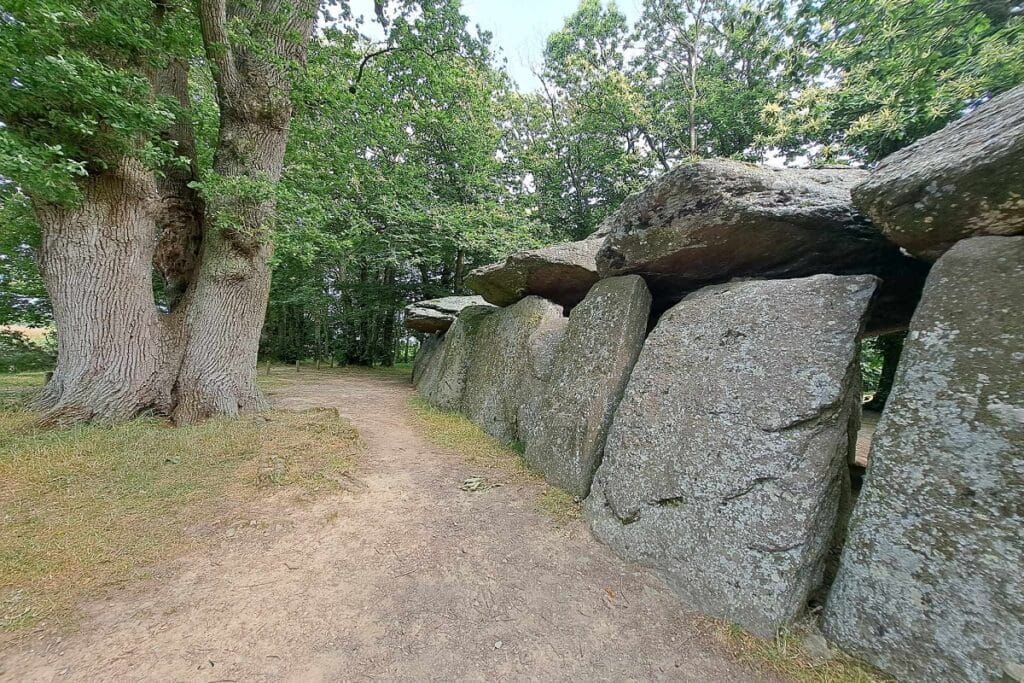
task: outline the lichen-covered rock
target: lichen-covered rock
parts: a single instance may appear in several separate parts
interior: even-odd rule
[[[530,338],[527,348],[527,358],[519,388],[519,400],[517,430],[517,439],[523,446],[533,442],[548,418],[543,412],[543,401],[549,382],[557,350],[566,331],[569,319],[561,315],[548,313],[544,317],[540,325]]]
[[[540,409],[540,428],[525,441],[525,459],[543,472],[547,480],[581,498],[586,496],[602,453],[609,424],[643,343],[649,317],[651,298],[646,286],[638,275],[604,279],[594,286],[582,302],[572,310],[565,335],[561,340]]]
[[[645,343],[612,422],[603,457],[584,509],[595,535],[623,557],[655,568],[686,604],[767,637],[794,620],[823,578],[830,550],[843,530],[841,511],[849,486],[847,460],[860,403],[856,340],[876,282],[874,277],[821,275],[800,279],[743,282],[709,287],[694,293],[665,313]]]
[[[1024,234],[1024,86],[1020,86],[991,100],[947,127],[885,158],[867,180],[853,189],[853,202],[872,219],[891,240],[919,257],[934,260],[959,240],[973,236]]]
[[[543,344],[535,338],[545,336],[562,316],[562,309],[551,302],[536,296],[529,296],[511,306],[497,310],[483,319],[474,337],[472,355],[465,378],[465,388],[462,396],[461,411],[490,435],[504,442],[514,442],[518,435],[518,421],[524,383],[530,371],[531,355],[536,346]]]
[[[601,277],[632,273],[642,274],[661,309],[702,287],[741,278],[791,278],[818,274],[875,274],[883,280],[872,307],[867,327],[871,335],[905,328],[911,316],[929,266],[905,255],[851,205],[850,189],[868,175],[857,169],[780,169],[726,160],[706,160],[679,166],[627,200],[603,225],[609,233],[596,259]]]
[[[415,387],[419,385],[427,369],[431,364],[433,359],[443,340],[443,335],[439,334],[429,334],[421,343],[414,358],[412,374],[412,382]]]
[[[935,263],[908,335],[892,392],[873,440],[867,476],[853,516],[838,575],[827,602],[824,625],[826,633],[846,649],[907,681],[1003,681],[1004,668],[1024,659],[1024,373],[1024,237],[978,237],[959,242]]]
[[[452,296],[420,301],[406,306],[404,314],[404,326],[412,330],[427,333],[442,333],[448,330],[454,322],[460,311],[468,306],[481,305],[489,305],[480,296]]]
[[[418,389],[427,401],[438,408],[455,411],[461,409],[467,376],[474,353],[479,349],[481,328],[488,319],[500,309],[491,306],[470,306],[462,310],[419,376]]]
[[[510,256],[502,263],[493,264],[471,271],[465,280],[466,286],[481,295],[486,301],[499,306],[507,306],[529,295],[538,295],[569,309],[583,299],[589,289],[598,279],[595,257],[603,241],[603,235],[595,235],[585,240],[558,244],[549,247],[517,253]]]

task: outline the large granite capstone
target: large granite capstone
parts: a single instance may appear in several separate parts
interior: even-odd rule
[[[879,226],[889,239],[921,258],[934,260],[959,240],[973,236],[994,235],[1006,236],[1024,234],[1024,89],[1022,85],[994,98],[963,118],[885,158],[868,179],[853,189],[853,202]]]
[[[408,329],[425,333],[442,333],[448,330],[454,322],[461,310],[469,306],[488,305],[480,296],[451,296],[420,301],[406,306],[404,313],[404,325]]]
[[[871,311],[867,330],[873,334],[903,329],[909,321],[929,265],[904,255],[851,204],[850,189],[867,177],[867,172],[855,169],[780,169],[727,160],[707,160],[681,165],[629,198],[601,226],[609,233],[597,256],[597,269],[602,277],[631,273],[642,274],[661,309],[702,287],[739,278],[791,278],[818,274],[876,274],[883,281]]]
[[[687,605],[767,637],[794,621],[822,580],[831,550],[843,533],[841,510],[850,487],[847,460],[859,419],[857,339],[876,281],[874,277],[821,275],[800,279],[743,282],[709,287],[691,295],[665,313],[645,343],[612,422],[602,460],[584,509],[594,534],[623,557],[655,568]]]
[[[851,524],[840,570],[826,604],[824,631],[842,647],[907,681],[1002,681],[1014,663],[1024,663],[1024,306],[1024,237],[979,237],[959,242],[935,263],[906,340],[893,389],[874,437],[866,479]]]
[[[651,297],[642,279],[634,275],[605,279],[595,285],[584,300],[572,310],[566,332],[558,348],[539,412],[542,417],[538,428],[526,441],[525,459],[543,472],[547,480],[581,498],[586,496],[604,448],[605,437],[614,412],[644,341],[650,310]]]
[[[504,262],[489,265],[471,271],[465,279],[465,285],[482,296],[486,301],[499,306],[508,306],[530,295],[536,295],[555,302],[568,309],[580,302],[598,279],[595,257],[604,239],[603,233],[597,233],[586,240],[558,244],[548,247],[512,254]]]

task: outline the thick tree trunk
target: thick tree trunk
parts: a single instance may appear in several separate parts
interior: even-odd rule
[[[267,406],[256,385],[258,344],[269,293],[271,241],[275,203],[272,192],[281,174],[292,107],[287,63],[297,64],[304,59],[317,5],[315,0],[265,0],[259,6],[235,0],[200,0],[200,21],[207,54],[213,68],[221,122],[213,167],[216,178],[230,180],[233,187],[222,196],[208,197],[204,225],[205,230],[197,273],[184,299],[184,334],[186,350],[175,387],[176,404],[172,416],[177,424],[191,423],[213,415],[236,415],[241,411],[261,410]],[[255,47],[244,41],[233,45],[229,31],[229,21],[242,22],[252,31],[247,40],[257,39]]]
[[[206,231],[195,281],[186,296],[184,318],[185,354],[175,388],[176,405],[171,417],[179,424],[192,423],[214,415],[236,415],[240,412],[264,410],[268,406],[256,385],[259,340],[269,295],[271,243],[270,232],[275,206],[272,199],[231,198],[228,206],[212,201],[206,220]],[[280,177],[287,138],[287,116],[279,123],[271,119],[252,123],[244,119],[250,110],[240,112],[221,108],[222,122],[213,171],[222,176],[243,176],[276,183]]]
[[[289,69],[302,61],[312,27],[316,0],[263,0],[258,6],[243,0],[199,0],[204,41],[217,85],[220,124],[210,199],[204,208],[189,185],[193,170],[166,168],[158,184],[155,175],[131,158],[81,181],[82,199],[78,207],[34,206],[43,234],[40,265],[53,306],[59,344],[57,369],[38,401],[45,422],[61,425],[79,421],[128,419],[150,409],[171,416],[179,424],[267,407],[255,383],[258,345],[269,292],[272,223],[275,209],[273,192],[281,173],[291,112]],[[187,65],[180,60],[149,74],[154,92],[187,104]],[[162,313],[153,300],[153,267],[166,278],[172,313]],[[165,134],[177,141],[179,151],[190,155],[195,149],[187,123],[180,122]],[[228,19],[249,29],[244,41],[232,45]],[[158,4],[154,21],[162,21],[162,5]]]
[[[170,389],[178,353],[173,320],[164,320],[154,304],[152,290],[152,258],[156,233],[154,217],[158,209],[158,197],[153,174],[129,159],[113,169],[90,177],[82,185],[82,201],[76,208],[36,205],[36,215],[42,230],[40,266],[51,301],[58,333],[58,361],[52,378],[37,401],[45,423],[59,425],[88,420],[114,420],[130,418],[146,410],[166,411],[171,403]]]

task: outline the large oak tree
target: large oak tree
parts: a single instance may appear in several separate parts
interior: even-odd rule
[[[292,111],[291,84],[305,57],[318,7],[315,0],[97,0],[13,0],[0,17],[0,75],[5,86],[0,97],[0,171],[8,190],[27,196],[41,231],[39,262],[59,334],[57,366],[39,401],[46,423],[63,424],[79,421],[126,419],[148,410],[171,415],[178,424],[263,408],[265,402],[255,384],[256,355],[269,287],[276,183],[280,177]],[[200,180],[190,109],[189,68],[208,69],[214,85],[219,127],[211,166]],[[160,305],[154,296],[154,270],[166,295]]]

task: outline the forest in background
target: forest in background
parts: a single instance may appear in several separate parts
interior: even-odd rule
[[[640,20],[631,26],[613,3],[583,0],[561,29],[547,37],[537,91],[522,92],[512,83],[486,31],[470,25],[457,0],[381,4],[378,18],[354,17],[345,5],[334,5],[323,15],[291,94],[294,106],[281,181],[277,184],[270,298],[259,349],[264,357],[282,361],[317,358],[352,364],[389,365],[402,358],[407,337],[399,318],[406,303],[465,291],[462,282],[467,271],[522,249],[586,236],[629,194],[680,162],[709,156],[797,164],[869,164],[935,130],[991,96],[1024,81],[1024,3],[1004,0],[880,0],[853,2],[826,0],[644,0]],[[4,125],[0,134],[0,323],[50,324],[51,313],[36,263],[39,232],[25,194],[34,179]],[[218,118],[213,80],[192,77],[188,115],[195,130],[199,186],[211,176]],[[14,63],[15,42],[0,35],[0,64]],[[173,283],[154,277],[157,302],[173,297]],[[384,26],[385,40],[371,40],[368,21]],[[16,21],[0,4],[0,20],[9,34]],[[8,120],[10,95],[0,96],[0,122]],[[191,59],[207,59],[198,48]]]

